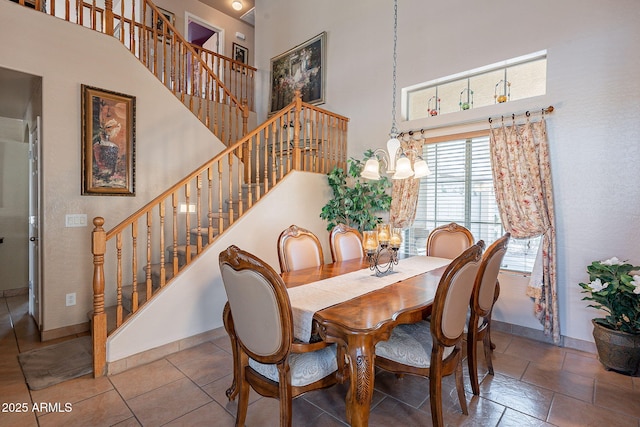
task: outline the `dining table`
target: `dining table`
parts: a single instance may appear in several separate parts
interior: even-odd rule
[[[294,336],[303,341],[309,340],[312,331],[329,343],[335,343],[343,349],[348,368],[349,384],[346,400],[346,417],[351,426],[367,426],[374,387],[375,367],[375,344],[389,338],[394,326],[405,323],[415,323],[428,317],[440,279],[451,260],[437,257],[417,256],[400,260],[391,273],[378,277],[369,268],[369,261],[365,258],[331,263],[316,267],[283,273],[281,277],[288,289],[294,320]]]

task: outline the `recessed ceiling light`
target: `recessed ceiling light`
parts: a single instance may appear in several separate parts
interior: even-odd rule
[[[234,0],[232,3],[232,8],[237,11],[242,10],[243,6],[242,2],[239,0]]]

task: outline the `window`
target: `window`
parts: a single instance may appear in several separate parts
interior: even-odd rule
[[[491,166],[488,135],[423,145],[423,157],[428,163],[433,173],[429,176],[421,179],[416,217],[412,228],[405,230],[404,241],[401,253],[414,255],[425,254],[427,236],[433,228],[453,222],[463,225],[472,232],[476,240],[483,239],[487,246],[504,234],[495,198]],[[531,272],[536,256],[540,238],[531,239],[511,239],[508,251],[503,261],[502,268],[508,270]]]
[[[463,110],[490,105],[497,103],[543,95],[546,93],[546,50],[535,53],[449,76],[403,89],[402,93],[403,101],[403,116],[408,120],[414,120],[447,113],[459,112]],[[506,98],[499,98],[502,94]]]

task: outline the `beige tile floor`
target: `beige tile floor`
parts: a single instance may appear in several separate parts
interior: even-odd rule
[[[226,400],[225,393],[231,382],[232,362],[228,340],[224,338],[213,340],[117,375],[95,379],[88,376],[37,391],[29,391],[16,358],[19,352],[51,343],[40,343],[33,322],[28,316],[26,296],[0,298],[0,426],[234,426],[236,403]],[[493,338],[497,346],[494,356],[495,376],[488,376],[483,367],[480,397],[473,397],[466,377],[469,416],[462,415],[457,404],[454,382],[449,377],[443,382],[445,422],[453,426],[625,426],[640,427],[640,379],[605,371],[593,355],[550,345],[496,331]],[[388,373],[380,372],[376,376],[370,426],[427,426],[431,424],[427,379],[409,376],[399,379]],[[293,411],[294,426],[345,426],[345,386],[336,386],[326,390],[308,393],[295,400]],[[264,398],[252,392],[246,425],[275,427],[278,423],[278,401]]]

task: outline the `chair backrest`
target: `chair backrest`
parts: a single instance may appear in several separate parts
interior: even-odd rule
[[[456,223],[451,223],[433,229],[429,235],[427,240],[426,255],[431,256],[453,259],[460,255],[466,249],[473,245],[473,234],[466,228]]]
[[[501,264],[508,247],[508,243],[510,238],[510,233],[507,233],[491,244],[484,253],[475,282],[474,289],[471,301],[471,308],[480,316],[487,316],[493,307],[496,288]]]
[[[461,339],[466,323],[466,317],[475,280],[481,261],[482,251],[485,243],[481,240],[466,250],[451,262],[441,278],[434,300],[431,317],[431,331],[434,338],[446,347],[454,345]]]
[[[350,259],[360,258],[364,257],[364,251],[362,243],[362,236],[358,230],[343,224],[338,224],[330,232],[329,240],[332,258],[333,262],[337,262]]]
[[[324,257],[321,245],[317,236],[310,231],[296,226],[292,225],[281,233],[278,239],[278,253],[281,272],[286,272],[323,265],[324,261]]]
[[[286,287],[278,273],[257,257],[235,246],[231,246],[219,254],[219,264],[224,285],[228,299],[236,336],[240,344],[250,357],[262,363],[272,364],[277,363],[287,357],[291,347],[293,332],[293,323],[289,298]]]

